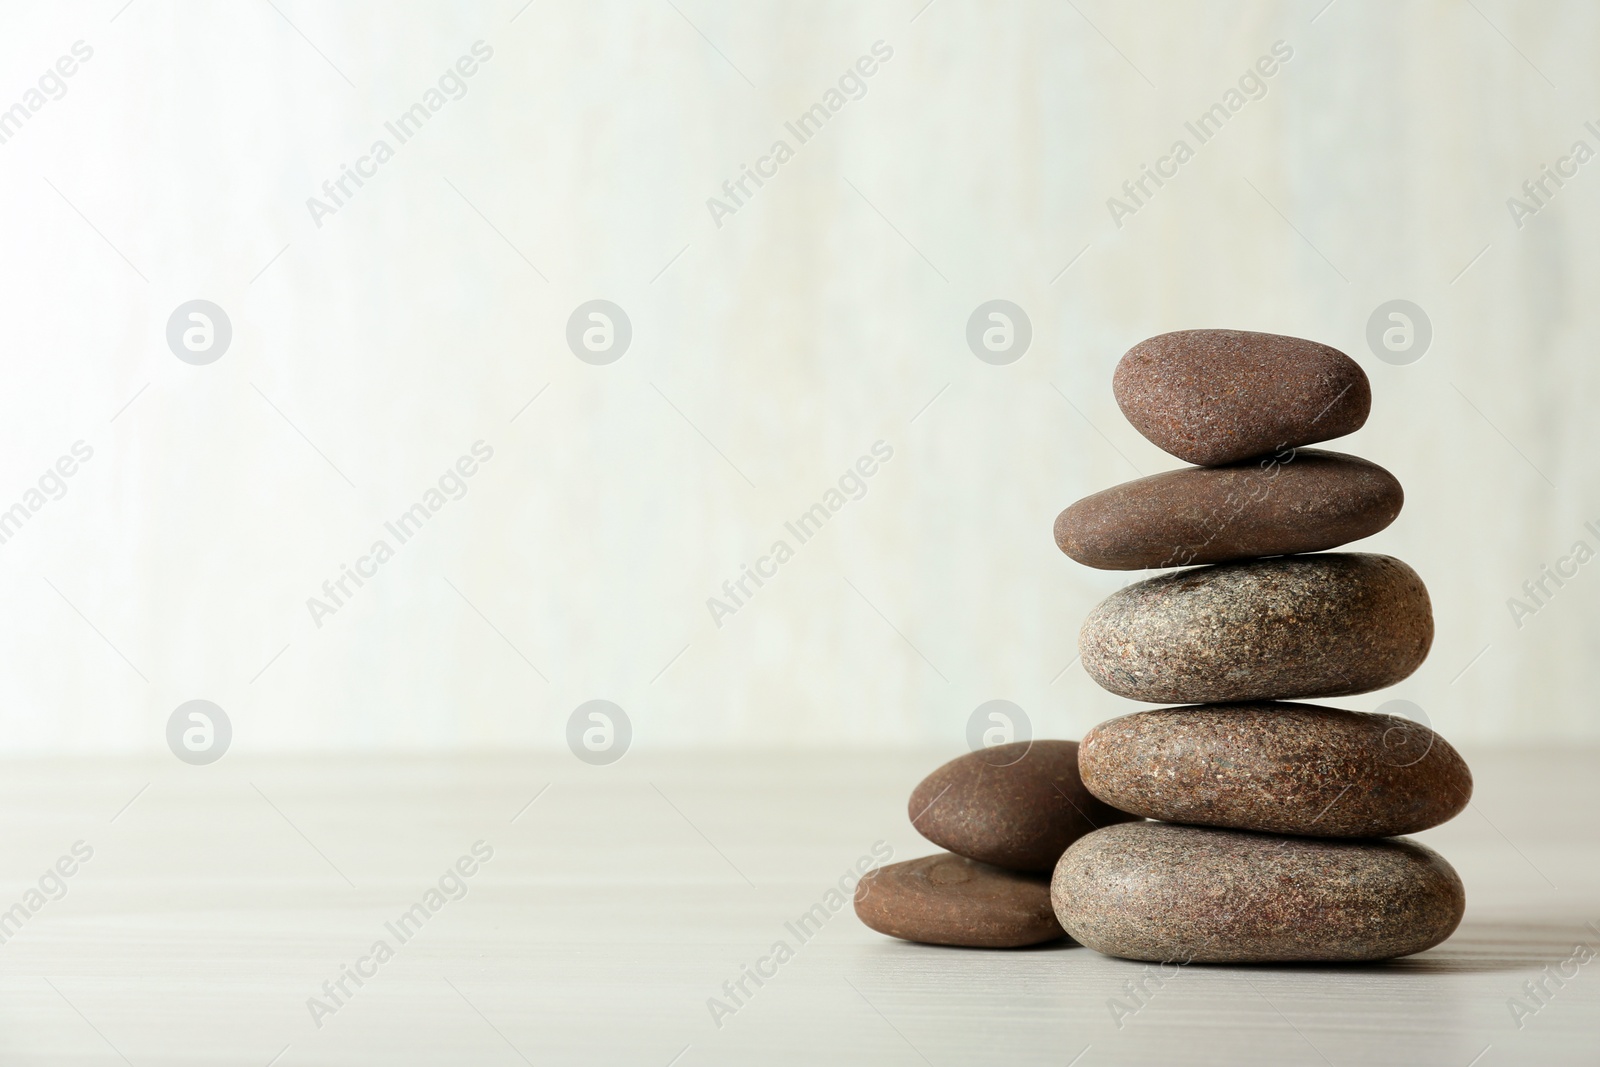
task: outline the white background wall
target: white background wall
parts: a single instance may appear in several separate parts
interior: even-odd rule
[[[1519,630],[1506,601],[1600,519],[1600,476],[1594,458],[1600,161],[1589,164],[1519,229],[1505,200],[1600,122],[1595,5],[1352,1],[1204,5],[896,0],[892,3],[555,2],[429,5],[108,2],[10,7],[0,38],[0,108],[13,103],[79,39],[94,55],[0,150],[1,508],[14,503],[79,439],[95,454],[0,552],[0,751],[157,750],[171,709],[198,696],[227,708],[240,750],[559,746],[570,710],[598,696],[629,709],[639,746],[936,744],[958,750],[972,708],[1000,696],[1027,708],[1038,733],[1071,736],[1135,706],[1098,690],[1071,661],[1081,616],[1127,576],[1080,568],[1053,547],[1050,524],[1066,503],[1120,481],[1177,465],[1122,421],[1109,390],[1115,360],[1139,338],[1178,327],[1221,326],[1301,334],[1347,350],[1372,376],[1370,423],[1339,445],[1394,470],[1409,494],[1397,524],[1363,546],[1410,561],[1433,591],[1439,632],[1429,663],[1395,691],[1335,703],[1367,709],[1392,696],[1414,700],[1452,740],[1595,736],[1600,564],[1589,565]],[[894,458],[749,604],[717,629],[705,602],[880,439]],[[316,628],[305,603],[479,439],[495,456],[343,609]],[[340,212],[315,225],[305,203],[479,39],[494,57]],[[894,57],[743,209],[715,226],[705,202],[881,39]],[[1145,207],[1116,227],[1105,203],[1281,39],[1294,57]],[[562,340],[571,310],[596,296],[621,304],[634,324],[631,349],[609,367],[580,363]],[[1394,297],[1416,301],[1433,321],[1432,348],[1409,367],[1380,363],[1363,340],[1369,313]],[[179,362],[163,338],[168,315],[191,298],[215,300],[232,319],[232,347],[208,367]],[[1019,363],[988,366],[963,341],[968,314],[997,296],[1027,309],[1035,339]]]

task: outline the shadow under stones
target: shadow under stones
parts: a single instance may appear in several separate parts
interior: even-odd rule
[[[1197,963],[1190,965],[1212,971],[1236,967],[1257,971],[1277,971],[1307,973],[1360,973],[1388,977],[1425,976],[1536,971],[1545,964],[1566,959],[1581,942],[1600,949],[1600,936],[1586,928],[1584,918],[1567,920],[1529,921],[1465,920],[1451,937],[1440,945],[1416,955],[1382,962],[1225,964],[1221,963]]]
[[[1600,949],[1600,935],[1586,928],[1584,918],[1564,920],[1520,921],[1466,920],[1447,941],[1418,955],[1382,962],[1237,964],[1197,962],[1186,965],[1209,973],[1234,969],[1264,972],[1361,974],[1398,978],[1452,974],[1504,973],[1537,970],[1546,964],[1568,958],[1579,943]],[[958,956],[972,954],[993,957],[1026,957],[1074,951],[1086,958],[1144,968],[1149,962],[1099,955],[1069,938],[1031,946],[1012,948],[983,948],[943,946],[885,938],[875,948],[884,952],[930,960],[942,955]]]

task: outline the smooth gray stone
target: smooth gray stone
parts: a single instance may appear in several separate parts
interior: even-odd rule
[[[1279,836],[1141,821],[1109,827],[1080,839],[1063,856],[1052,878],[1052,903],[1063,928],[1077,941],[1107,955],[1144,961],[1249,963],[1374,961],[1409,955],[1441,943],[1456,929],[1465,908],[1465,891],[1457,874],[1438,853],[1406,839],[1347,841]]]
[[[1080,630],[1079,649],[1086,672],[1101,686],[1118,695],[1154,703],[1208,703],[1353,695],[1392,685],[1410,675],[1424,661],[1434,636],[1431,605],[1424,583],[1410,567],[1389,556],[1354,553],[1328,553],[1198,567],[1146,580],[1113,593],[1092,610]]]

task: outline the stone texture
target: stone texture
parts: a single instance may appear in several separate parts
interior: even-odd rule
[[[1358,364],[1334,348],[1300,338],[1235,330],[1184,330],[1160,335],[1138,343],[1124,355],[1114,374],[1113,389],[1123,413],[1141,434],[1164,450],[1192,464],[1217,465],[1346,435],[1362,427],[1371,408],[1370,382]]]
[[[1389,525],[1401,511],[1404,495],[1399,481],[1382,467],[1356,457],[1312,449],[1289,449],[1281,454],[1222,467],[1194,467],[1166,472],[1119,485],[1079,500],[1061,513],[1055,524],[1055,539],[1062,551],[1084,565],[1104,569],[1136,569],[1184,566],[1325,550],[1377,533]]]
[[[1011,870],[1049,872],[1069,844],[1094,829],[1133,818],[1104,804],[1085,789],[1078,775],[1078,742],[1057,740],[1037,740],[995,746],[961,756],[935,770],[914,789],[907,807],[913,826],[930,841],[952,852]]]
[[[1410,675],[1427,655],[1434,634],[1431,607],[1425,586],[1414,570],[1390,556],[1354,553],[1329,553],[1199,567],[1146,580],[1113,593],[1093,609],[1080,630],[1079,648],[1086,673],[1103,687],[1118,695],[1155,703],[1203,703],[1352,695],[1392,685]]]
[[[1454,931],[1464,911],[1465,891],[1455,871],[1435,852],[1408,840],[1346,841],[1256,834],[1238,831],[1143,822],[1110,827],[1080,839],[1062,858],[1052,879],[1052,900],[1058,919],[1071,937],[1105,954],[1145,961],[1210,962],[1371,961],[1409,955],[1439,944]]]
[[[905,940],[949,946],[992,948],[1021,947],[1060,939],[1065,935],[1052,909],[1049,879],[1042,875],[1007,871],[946,852],[876,868],[861,879],[855,893],[855,911],[863,923],[875,931]]]
[[[1083,740],[1079,754],[1081,775],[1090,792],[1117,808],[1163,821],[1289,834],[1335,837],[1382,837],[1419,832],[1447,821],[1464,809],[1473,791],[1470,770],[1451,744],[1425,726],[1400,718],[1300,704],[1266,702],[1164,709],[1138,713],[1100,723]]]

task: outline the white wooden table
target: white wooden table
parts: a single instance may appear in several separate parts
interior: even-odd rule
[[[1144,968],[1072,946],[1013,952],[938,949],[894,942],[862,928],[847,905],[804,943],[788,927],[880,840],[899,860],[933,850],[910,829],[903,803],[912,785],[951,753],[629,756],[611,767],[587,767],[569,756],[370,760],[227,758],[207,768],[172,760],[14,762],[4,767],[0,872],[0,924],[0,1064],[203,1064],[207,1065],[620,1063],[654,1065],[813,1063],[936,1064],[1423,1064],[1600,1063],[1600,960],[1580,966],[1536,1004],[1523,989],[1582,942],[1600,949],[1600,752],[1565,747],[1539,751],[1465,751],[1478,779],[1475,805],[1450,825],[1420,836],[1454,862],[1469,888],[1467,918],[1451,941],[1418,957],[1379,967],[1186,967],[1129,1014],[1110,1009]],[[715,1025],[709,1007],[780,939],[794,951]],[[494,854],[438,897],[432,912],[425,892],[481,840]],[[1532,1011],[1516,1020],[1510,1005],[1520,995]],[[72,877],[47,876],[63,856]],[[381,938],[393,957],[370,957]],[[341,968],[366,971],[359,987]],[[388,927],[419,902],[406,926]]]

